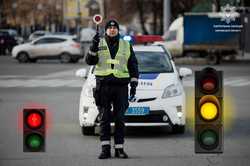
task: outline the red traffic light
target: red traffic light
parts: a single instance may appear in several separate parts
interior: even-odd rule
[[[200,81],[200,87],[203,93],[209,94],[210,93],[215,93],[217,91],[219,82],[218,80],[218,76],[216,72],[213,68],[205,68],[207,69],[203,70],[203,74],[202,74],[203,76]]]
[[[202,80],[202,89],[208,92],[210,92],[214,90],[216,86],[216,84],[215,86],[216,82],[214,78],[207,78],[204,80]]]
[[[31,128],[39,128],[42,124],[42,120],[43,122],[42,117],[39,113],[35,112],[28,114],[26,121],[27,119],[27,125]]]

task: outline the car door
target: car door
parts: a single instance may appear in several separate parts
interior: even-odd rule
[[[50,38],[48,42],[49,42],[49,47],[48,45],[49,50],[47,54],[50,56],[56,56],[61,54],[63,49],[64,46],[65,48],[65,45],[63,44],[66,40],[66,39],[58,37],[52,37],[54,38]]]
[[[32,58],[39,57],[47,56],[49,52],[49,38],[45,37],[43,38],[41,38],[37,40],[32,43],[30,49],[29,48],[29,53]]]

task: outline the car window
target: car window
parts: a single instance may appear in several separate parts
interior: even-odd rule
[[[60,43],[66,41],[66,39],[58,38],[43,38],[38,40],[33,44],[37,44],[35,45],[40,44],[45,44]]]
[[[13,36],[13,37],[17,36],[17,32],[14,30],[0,30],[1,33],[5,33],[5,36]]]
[[[66,41],[66,39],[58,38],[49,38],[48,42],[51,43],[60,43]]]
[[[175,30],[173,31],[169,31],[167,36],[166,37],[166,41],[172,41],[176,40],[177,36],[177,31]]]
[[[17,32],[14,30],[9,30],[8,33],[9,31],[9,35],[14,36],[14,37],[17,36]]]
[[[3,36],[9,36],[8,32],[0,31],[0,35]]]
[[[151,52],[137,51],[139,52],[135,52],[135,53],[138,63],[139,72],[142,73],[162,73],[173,72],[173,68],[170,61],[169,56],[167,56],[166,52]]]
[[[46,34],[33,34],[33,37],[37,38],[45,35]]]
[[[48,39],[47,38],[43,38],[41,39],[40,39],[33,43],[37,45],[40,44],[47,44],[48,43]]]

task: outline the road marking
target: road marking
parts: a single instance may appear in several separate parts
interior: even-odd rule
[[[63,71],[52,73],[46,75],[38,76],[35,78],[44,79],[56,78],[61,77],[75,77],[75,74],[76,70],[67,70]]]
[[[233,85],[231,86],[238,85],[240,83],[248,81],[247,79],[235,79],[233,80],[229,81],[231,80],[225,81],[224,85]]]
[[[29,88],[40,87],[82,87],[83,84],[85,80],[80,78],[77,78],[75,75],[76,70],[65,70],[67,71],[62,71],[40,76],[35,76],[13,75],[4,75],[0,76],[0,88],[25,87]],[[250,77],[246,76],[238,76],[234,77],[230,77],[224,78],[224,86],[237,87],[250,86]],[[186,87],[194,87],[194,77],[190,77],[183,79],[183,86]]]
[[[0,87],[4,88],[19,87],[54,87],[81,87],[83,85],[83,81],[81,80],[67,80],[59,79],[41,80],[33,80],[35,79],[29,80],[20,80],[14,79],[12,80],[0,80]]]
[[[224,84],[224,86],[237,87],[245,86],[249,86],[250,84],[250,77],[242,77],[236,76],[238,77],[230,77],[226,78],[223,80]],[[190,78],[187,80],[183,80],[183,86],[186,87],[194,87],[194,78],[191,78],[191,81]]]
[[[239,84],[233,86],[239,87],[240,86],[249,86],[250,85],[250,81],[246,81],[246,82],[239,83]]]

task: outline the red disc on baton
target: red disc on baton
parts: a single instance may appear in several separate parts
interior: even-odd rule
[[[99,24],[102,22],[102,16],[98,14],[94,15],[93,19],[94,23]]]

